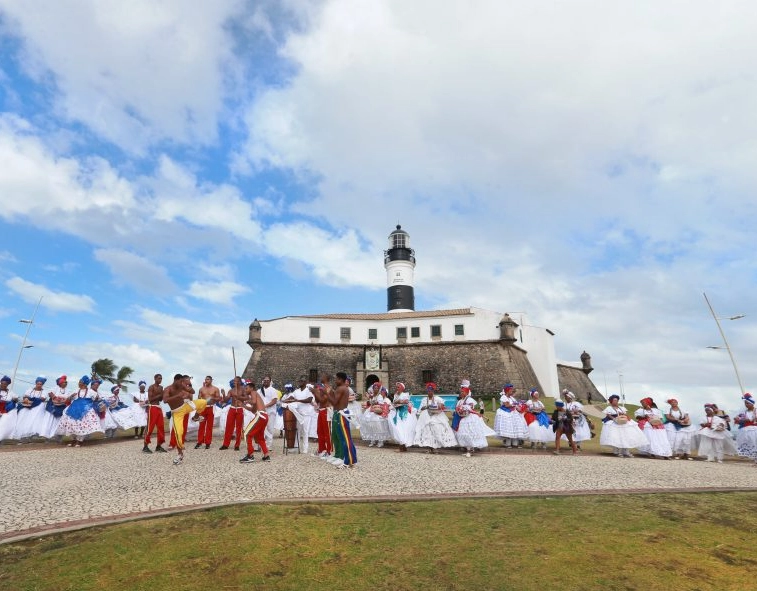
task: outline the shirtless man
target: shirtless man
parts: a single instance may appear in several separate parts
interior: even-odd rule
[[[203,399],[192,400],[194,392],[188,375],[176,374],[173,383],[163,390],[163,400],[171,409],[171,422],[176,435],[176,446],[178,455],[173,461],[174,465],[180,464],[184,458],[184,442],[185,438],[184,427],[184,419],[195,410],[196,416],[191,420],[200,422],[204,421],[203,413],[208,403]]]
[[[161,446],[165,441],[164,417],[162,408],[160,404],[163,399],[162,374],[156,374],[154,377],[154,383],[148,388],[148,423],[145,432],[144,446],[142,451],[145,453],[152,453],[149,447],[151,440],[151,434],[154,428],[157,428],[157,445],[155,451],[165,453],[168,451]]]
[[[245,402],[243,408],[253,413],[253,417],[245,427],[244,431],[247,447],[247,455],[240,459],[240,463],[252,463],[254,460],[253,438],[263,453],[262,461],[266,462],[270,461],[270,457],[265,437],[268,415],[265,401],[258,390],[250,382]]]
[[[333,408],[332,437],[335,443],[333,464],[341,468],[354,466],[357,462],[356,452],[350,430],[350,417],[347,408],[349,400],[349,388],[347,384],[347,375],[343,372],[336,373],[335,388],[327,396],[330,403]]]
[[[206,400],[207,405],[203,415],[204,421],[200,423],[198,431],[197,443],[195,449],[200,448],[204,443],[205,449],[209,449],[212,442],[212,437],[214,421],[214,404],[221,399],[225,393],[213,384],[211,376],[206,376],[202,386],[199,388],[199,398]]]
[[[171,450],[179,446],[176,444],[177,439],[176,431],[173,427],[174,423],[172,420],[171,425],[169,445],[168,449]],[[183,421],[183,428],[182,435],[183,439],[181,443],[181,447],[184,448],[188,430],[189,415],[185,415]],[[191,377],[187,375],[183,375],[182,380],[187,390],[194,396],[195,391],[191,383]]]
[[[314,387],[313,392],[315,399],[318,404],[317,429],[318,441],[318,450],[317,455],[323,459],[328,458],[332,451],[332,447],[331,430],[329,422],[329,412],[330,404],[328,396],[331,393],[330,374],[324,373],[321,378],[321,383]]]
[[[228,411],[223,442],[219,450],[227,450],[231,442],[232,433],[236,434],[234,450],[239,451],[244,419],[244,402],[248,399],[240,376],[234,377],[234,387],[228,391],[228,396],[231,400],[231,405]]]

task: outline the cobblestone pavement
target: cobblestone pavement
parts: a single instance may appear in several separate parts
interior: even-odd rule
[[[728,461],[722,465],[696,461],[667,461],[594,455],[579,456],[530,453],[486,453],[467,458],[456,452],[434,455],[418,452],[399,454],[392,449],[358,448],[358,467],[340,470],[315,457],[295,454],[282,455],[280,440],[276,440],[271,462],[248,464],[239,464],[242,452],[220,451],[216,442],[211,450],[188,448],[183,465],[171,465],[176,453],[146,455],[141,452],[141,442],[133,440],[73,448],[20,449],[0,455],[4,504],[0,517],[0,541],[27,530],[44,531],[78,523],[208,504],[299,499],[345,500],[350,498],[452,495],[472,495],[650,490],[757,489],[757,468],[745,461]]]

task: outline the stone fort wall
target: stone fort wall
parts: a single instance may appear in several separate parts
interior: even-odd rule
[[[470,379],[474,395],[498,394],[505,382],[512,382],[518,390],[519,397],[525,397],[532,386],[544,394],[552,396],[557,393],[544,393],[531,366],[526,352],[514,345],[500,341],[468,342],[455,343],[403,344],[382,347],[382,369],[388,370],[389,383],[404,382],[412,394],[425,392],[423,377],[425,371],[432,373],[442,392],[457,392],[462,379]],[[264,343],[253,343],[254,351],[244,371],[243,377],[260,381],[264,375],[270,375],[279,389],[288,381],[294,382],[302,375],[308,376],[311,371],[335,373],[341,371],[356,377],[364,362],[364,347],[355,345]],[[364,393],[365,385],[357,383],[353,386],[358,393]]]

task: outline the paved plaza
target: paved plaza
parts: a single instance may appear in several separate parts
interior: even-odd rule
[[[198,449],[189,444],[185,462],[179,466],[171,465],[175,453],[143,455],[140,441],[126,440],[86,445],[80,449],[61,447],[4,449],[2,454],[4,510],[0,513],[0,542],[20,535],[136,515],[155,514],[178,509],[246,502],[448,496],[640,491],[735,489],[757,489],[757,469],[751,463],[737,460],[719,464],[696,461],[663,461],[638,458],[626,459],[598,455],[560,456],[532,452],[508,453],[493,450],[467,459],[457,452],[432,455],[417,450],[401,455],[392,449],[358,448],[359,465],[354,469],[337,469],[312,455],[282,454],[278,439],[270,463],[238,464],[242,452]]]

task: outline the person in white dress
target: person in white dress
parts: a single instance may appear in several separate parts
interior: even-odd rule
[[[389,429],[392,437],[399,445],[399,452],[407,452],[407,445],[412,447],[417,423],[417,414],[411,403],[410,394],[406,390],[405,384],[401,382],[396,382],[396,388],[388,418]]]
[[[640,401],[641,407],[635,413],[635,417],[648,442],[647,446],[639,448],[639,451],[658,458],[669,459],[672,455],[672,451],[663,421],[663,416],[651,397],[646,397]]]
[[[72,393],[72,402],[65,410],[57,429],[57,435],[73,437],[74,443],[68,443],[69,447],[81,447],[85,438],[94,433],[103,433],[103,429],[98,415],[93,407],[99,398],[97,390],[88,387],[91,383],[90,376],[84,375],[79,381],[77,390]]]
[[[18,396],[10,388],[12,380],[9,376],[5,375],[0,380],[0,441],[12,439],[15,429],[18,415],[17,410]]]
[[[546,411],[544,403],[540,399],[540,393],[535,389],[530,390],[530,397],[526,404],[527,410],[524,417],[528,427],[528,437],[531,449],[546,449],[546,444],[554,439],[554,435],[550,426],[550,418]]]
[[[528,427],[524,417],[518,410],[518,400],[515,396],[515,389],[512,384],[508,383],[504,385],[500,395],[500,406],[495,415],[494,430],[498,436],[502,438],[504,448],[522,447],[520,441],[528,438]]]
[[[608,400],[609,404],[604,411],[603,425],[600,436],[600,445],[612,447],[614,456],[623,457],[633,457],[630,450],[636,448],[648,446],[648,441],[636,422],[631,419],[628,415],[627,409],[619,404],[620,397],[616,394],[612,394]]]
[[[422,448],[430,448],[431,453],[436,453],[435,449],[457,447],[457,440],[445,412],[444,400],[435,393],[439,390],[436,384],[431,382],[426,384],[427,396],[422,399],[413,441],[413,445]]]
[[[391,434],[389,429],[388,418],[389,412],[391,407],[390,402],[384,394],[387,390],[379,382],[375,382],[366,394],[367,399],[364,405],[365,409],[361,418],[361,429],[360,431],[361,439],[369,442],[369,447],[375,446],[382,447],[387,440],[391,439]]]
[[[452,426],[459,446],[465,450],[464,456],[469,458],[474,450],[488,447],[487,436],[497,436],[496,432],[488,427],[478,413],[475,411],[477,404],[471,393],[470,380],[462,380],[460,388],[460,393],[453,416]]]
[[[266,425],[265,438],[269,450],[273,450],[273,440],[276,434],[283,436],[283,415],[278,414],[278,406],[282,393],[274,387],[270,376],[266,375],[263,379],[261,388],[258,389],[258,393],[262,396],[265,407],[265,412],[267,412],[269,417],[269,421]]]
[[[141,439],[144,435],[144,430],[147,425],[147,414],[149,403],[148,394],[146,390],[147,385],[146,380],[140,380],[138,384],[138,392],[132,395],[132,399],[133,403],[130,408],[133,416],[133,420],[135,424],[134,429],[134,439]]]
[[[45,404],[45,412],[41,420],[40,431],[39,435],[47,439],[51,439],[56,437],[58,423],[59,423],[70,397],[67,387],[68,383],[66,374],[56,379],[56,386],[47,393],[47,400]]]
[[[674,459],[693,459],[690,457],[692,436],[696,432],[696,428],[691,424],[690,416],[680,408],[677,399],[671,398],[666,401],[671,406],[668,412],[665,416],[666,421],[665,428],[671,447]]]
[[[358,400],[358,396],[352,387],[353,377],[348,376],[346,383],[349,390],[348,403],[347,411],[349,411],[350,421],[350,426],[360,431],[360,419],[363,413],[362,406]]]
[[[734,419],[734,423],[738,426],[736,437],[736,445],[739,456],[750,458],[757,464],[757,415],[755,409],[755,399],[751,394],[747,393],[742,398],[746,410],[740,414]]]
[[[704,404],[706,419],[700,424],[700,428],[697,432],[699,439],[699,443],[698,456],[706,458],[706,461],[722,463],[724,454],[729,455],[736,455],[738,452],[736,447],[727,428],[727,424],[725,420],[715,414],[715,408],[713,404]]]
[[[583,405],[576,398],[575,394],[565,388],[562,393],[566,404],[566,410],[572,414],[573,418],[573,428],[574,426],[573,438],[579,450],[581,449],[581,442],[590,440],[592,437],[591,425],[583,410]],[[568,440],[564,436],[563,439]]]
[[[23,443],[27,443],[32,437],[40,435],[40,431],[44,425],[45,413],[45,402],[47,398],[47,394],[42,390],[47,380],[45,376],[40,376],[35,379],[35,386],[26,392],[18,403],[17,408],[17,419],[15,428],[13,438]]]
[[[283,407],[289,409],[294,415],[297,421],[297,434],[300,453],[308,454],[309,450],[309,438],[311,430],[311,423],[315,421],[316,415],[316,411],[313,405],[315,399],[313,393],[308,388],[307,380],[303,375],[299,380],[297,389],[292,388],[291,392],[284,395],[281,401]]]
[[[117,429],[128,430],[132,429],[136,423],[133,411],[120,399],[121,385],[114,385],[110,390],[110,394],[101,398],[105,405],[105,417],[102,421],[103,427],[107,438],[114,438]]]

